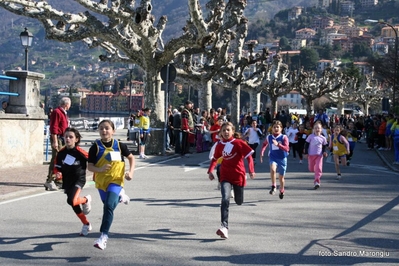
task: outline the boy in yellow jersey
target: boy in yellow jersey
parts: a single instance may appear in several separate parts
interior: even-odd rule
[[[149,116],[151,111],[150,110],[149,108],[145,108],[144,110],[143,108],[143,114],[140,118],[140,122],[138,128],[139,126],[140,132],[140,147],[139,149],[140,153],[139,158],[142,159],[146,159],[147,157],[145,154],[145,146],[150,136],[150,120]]]

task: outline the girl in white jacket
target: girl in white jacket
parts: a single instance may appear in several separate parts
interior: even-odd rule
[[[298,140],[297,142],[296,138],[295,138],[298,131],[297,127],[297,123],[293,123],[291,127],[290,126],[286,133],[286,134],[289,140],[289,142],[290,152],[292,149],[293,153],[293,158],[296,158],[297,144]]]

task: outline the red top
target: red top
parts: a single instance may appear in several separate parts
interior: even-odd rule
[[[68,118],[65,110],[61,107],[56,107],[58,108],[55,108],[51,115],[50,120],[50,125],[49,129],[51,134],[59,135],[63,135],[69,124]]]
[[[382,121],[378,129],[378,134],[383,135],[385,135],[386,127],[387,124],[386,121]]]
[[[209,131],[213,132],[214,131],[218,131],[211,134],[213,143],[214,142],[217,142],[219,139],[217,137],[219,133],[221,127],[218,122],[216,123],[215,124],[211,126]]]
[[[220,167],[220,182],[226,181],[234,185],[245,186],[246,184],[246,171],[243,158],[247,159],[249,168],[249,173],[254,173],[254,166],[252,156],[251,156],[254,151],[252,149],[244,140],[233,138],[227,141],[223,140],[218,142],[212,159],[209,167],[208,172],[209,173],[213,171],[217,163],[217,158],[224,157]]]

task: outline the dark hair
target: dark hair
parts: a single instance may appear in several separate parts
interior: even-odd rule
[[[111,126],[113,130],[115,130],[115,126],[113,122],[112,121],[108,119],[106,119],[102,120],[98,125],[98,129],[103,123],[109,123]]]
[[[77,129],[72,127],[69,127],[66,129],[64,135],[67,132],[71,132],[75,134],[75,135],[78,140],[75,145],[79,145],[80,142],[82,137],[80,133]]]

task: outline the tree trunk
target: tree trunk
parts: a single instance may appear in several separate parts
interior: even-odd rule
[[[250,110],[252,113],[252,115],[255,111],[258,114],[260,110],[260,91],[258,94],[256,90],[248,90],[249,95],[250,99]]]
[[[237,85],[233,84],[232,87],[232,92],[231,111],[231,121],[236,127],[237,132],[238,130],[240,114],[240,92],[241,90],[240,85]]]
[[[369,109],[370,105],[369,107],[369,102],[366,101],[364,104],[364,108],[365,114],[367,117],[369,114]]]
[[[344,114],[344,104],[346,104],[342,101],[340,101],[339,103],[338,101],[337,108],[337,114],[340,115]]]
[[[311,113],[312,115],[313,99],[311,98],[306,98],[306,112],[308,117],[310,117]]]
[[[271,112],[272,118],[276,118],[275,117],[277,113],[277,101],[278,97],[276,96],[271,97],[269,96],[270,97],[271,105]]]
[[[146,74],[145,79],[146,80],[144,98],[145,108],[150,108],[151,110],[150,122],[152,130],[151,131],[151,136],[149,142],[146,146],[146,154],[155,154],[157,155],[162,154],[165,147],[164,129],[165,117],[165,106],[164,102],[165,96],[165,92],[161,90],[161,81],[159,71],[154,69],[150,69]]]
[[[202,86],[202,88],[198,89],[198,98],[199,102],[198,107],[202,110],[207,110],[209,113],[209,111],[212,107],[212,82],[211,80],[207,80]]]

